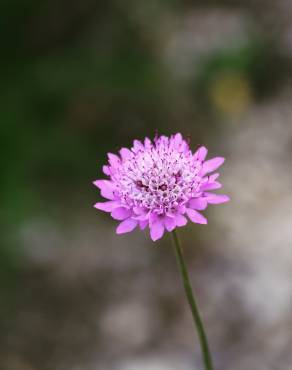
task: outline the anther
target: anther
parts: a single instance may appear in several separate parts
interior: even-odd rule
[[[163,191],[167,190],[167,186],[168,185],[164,184],[160,186],[159,185],[159,189]]]

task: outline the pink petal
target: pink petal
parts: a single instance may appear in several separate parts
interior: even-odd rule
[[[192,209],[199,210],[203,210],[207,208],[208,203],[206,199],[204,198],[192,198],[188,203],[188,207]]]
[[[220,174],[218,173],[213,173],[215,174],[211,174],[209,177],[209,182],[213,182],[218,178]]]
[[[120,223],[116,230],[117,235],[118,234],[121,234],[130,232],[134,230],[138,223],[139,222],[130,218],[128,218]]]
[[[184,205],[180,205],[176,207],[176,209],[177,213],[182,214],[184,214],[186,210],[186,206]]]
[[[147,219],[147,222],[149,218],[148,214],[141,214],[139,215],[133,215],[133,218],[140,221],[146,221]]]
[[[134,207],[133,209],[134,213],[133,217],[134,219],[142,221],[149,220],[149,211],[146,209],[142,207]]]
[[[195,152],[194,157],[194,158],[200,161],[202,161],[206,158],[208,151],[206,147],[202,146]]]
[[[149,224],[150,226],[155,222],[158,220],[159,220],[159,215],[158,217],[157,213],[151,211],[149,214],[148,219],[149,217]]]
[[[152,146],[152,144],[149,138],[146,137],[144,141],[144,145],[146,149],[150,149]]]
[[[180,152],[183,152],[188,149],[188,145],[186,141],[183,139],[181,134],[179,133],[177,133],[173,138],[173,147]]]
[[[167,231],[171,232],[176,226],[175,218],[166,216],[164,220],[164,224]]]
[[[187,224],[187,220],[186,217],[182,216],[184,215],[179,214],[178,213],[175,217],[176,226],[181,227],[181,226],[185,226]]]
[[[182,136],[180,133],[176,133],[178,134],[175,134],[174,139],[175,148],[178,149],[179,149],[180,146],[182,142],[183,141]]]
[[[201,185],[200,187],[200,191],[213,190],[214,190],[218,189],[222,187],[222,184],[219,182],[215,181],[213,182],[207,182]]]
[[[191,221],[200,224],[207,224],[207,219],[205,217],[195,210],[191,209],[187,209],[187,211],[186,211]]]
[[[148,219],[147,221],[139,221],[139,225],[141,230],[143,230],[147,227],[148,223]]]
[[[120,159],[117,155],[110,153],[108,153],[108,157],[110,165],[114,168],[117,168],[120,164]]]
[[[159,145],[166,146],[168,146],[169,142],[169,138],[167,136],[163,135],[161,135],[158,140],[157,143],[159,143]]]
[[[120,150],[120,154],[123,160],[125,160],[132,156],[134,154],[127,148],[123,148]]]
[[[111,181],[107,180],[96,180],[95,182],[94,180],[94,185],[98,187],[101,191],[101,195],[105,198],[112,200],[116,198],[115,197],[113,191],[115,190],[115,186]]]
[[[104,174],[109,176],[110,175],[110,171],[109,166],[105,165],[104,165],[102,169]]]
[[[95,208],[106,212],[111,212],[116,208],[120,206],[120,203],[117,201],[110,201],[106,202],[99,202],[94,205]]]
[[[208,203],[213,204],[219,204],[224,203],[229,201],[230,199],[227,195],[223,195],[207,193],[208,195],[204,198],[206,199]]]
[[[159,239],[163,236],[164,232],[164,226],[163,221],[162,219],[158,219],[150,225],[150,232],[151,238],[154,242],[155,241]]]
[[[225,158],[221,157],[215,157],[215,158],[205,161],[202,166],[201,175],[202,176],[215,170],[223,164],[225,160]]]
[[[115,208],[112,212],[111,215],[114,219],[119,220],[123,220],[130,217],[132,215],[132,211],[126,208],[122,207],[117,207],[119,208]]]
[[[142,143],[138,140],[134,140],[133,145],[133,150],[136,154],[138,151],[142,151],[140,150],[144,151],[144,147]]]

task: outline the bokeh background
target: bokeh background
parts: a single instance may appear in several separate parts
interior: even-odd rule
[[[0,97],[1,173],[0,242],[0,370],[182,370],[201,369],[200,352],[178,273],[169,235],[154,244],[146,233],[136,232],[122,236],[115,235],[115,221],[91,207],[100,197],[91,182],[100,176],[107,152],[115,152],[122,146],[129,146],[134,138],[153,137],[155,132],[169,134],[179,131],[190,137],[193,148],[202,143],[210,148],[210,155],[222,155],[228,158],[221,174],[225,192],[232,197],[232,202],[208,209],[209,226],[189,225],[181,230],[188,265],[206,325],[217,370],[292,370],[292,194],[291,190],[292,128],[292,2],[288,0],[203,1],[131,0],[2,0],[0,6],[1,74]]]

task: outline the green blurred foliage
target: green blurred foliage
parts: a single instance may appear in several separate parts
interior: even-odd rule
[[[20,226],[31,219],[60,219],[75,216],[74,207],[90,208],[94,200],[94,190],[89,188],[106,158],[106,152],[128,143],[135,136],[147,132],[150,136],[165,118],[166,108],[161,108],[161,99],[164,93],[164,73],[150,43],[145,40],[142,32],[132,20],[122,3],[111,1],[104,3],[87,0],[83,4],[79,1],[16,1],[1,1],[1,16],[0,29],[1,51],[0,124],[1,150],[0,161],[1,175],[0,190],[1,198],[0,221],[1,225],[0,272],[1,292],[13,295],[13,286],[18,283],[17,272],[21,270],[23,259],[21,237],[18,232]],[[165,6],[157,2],[156,9],[164,10]]]
[[[200,61],[200,65],[198,69],[194,83],[196,90],[200,92],[200,96],[206,97],[209,84],[220,74],[225,73],[239,73],[247,76],[252,85],[256,100],[266,98],[274,94],[278,87],[280,87],[283,80],[289,73],[289,59],[283,56],[280,52],[275,41],[271,40],[261,40],[256,36],[252,35],[249,42],[237,47],[227,48],[211,53]]]

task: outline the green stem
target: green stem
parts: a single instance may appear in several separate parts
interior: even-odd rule
[[[176,257],[181,274],[184,287],[185,291],[191,310],[195,325],[197,330],[203,357],[204,364],[205,370],[213,370],[212,360],[203,324],[198,308],[197,304],[194,297],[188,273],[184,259],[182,246],[177,233],[174,229],[172,232],[174,243]]]

